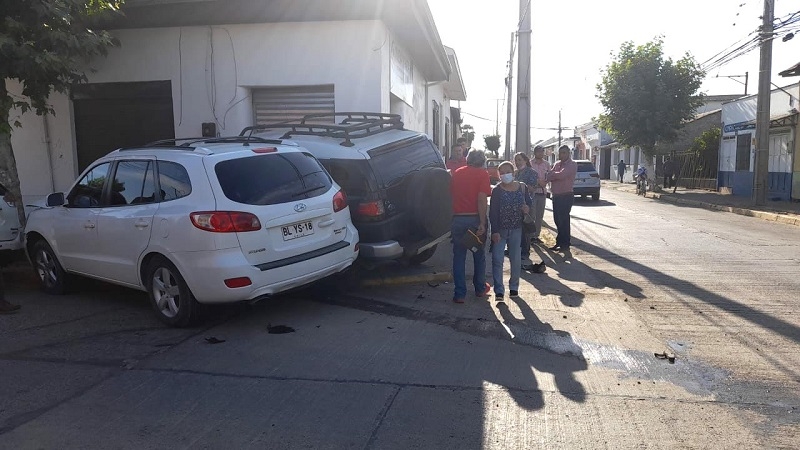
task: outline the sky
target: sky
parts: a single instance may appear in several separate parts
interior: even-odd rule
[[[600,82],[603,70],[624,41],[642,44],[663,35],[665,56],[677,61],[688,52],[700,64],[749,35],[760,26],[765,0],[676,0],[656,2],[649,0],[531,0],[532,38],[531,90],[532,100],[531,126],[537,128],[557,128],[559,109],[562,113],[562,126],[571,128],[590,121],[603,111],[596,97],[596,85]],[[518,26],[520,0],[428,0],[442,42],[455,50],[467,92],[467,101],[460,103],[465,123],[476,129],[476,147],[483,147],[482,136],[495,133],[499,108],[499,131],[505,141],[506,106],[503,100],[512,33]],[[759,53],[759,48],[707,73],[702,89],[707,95],[744,94],[743,78],[725,78],[749,73],[748,94],[756,94],[758,85]],[[776,38],[773,42],[772,81],[780,87],[800,81],[800,77],[781,78],[776,74],[800,61],[800,29],[797,36],[786,42]],[[800,10],[800,0],[775,0],[775,18],[781,18]],[[532,142],[555,136],[555,130],[532,129]],[[516,95],[516,54],[512,97]],[[512,113],[512,147],[514,142],[515,109]],[[572,131],[567,129],[563,136],[572,136]]]

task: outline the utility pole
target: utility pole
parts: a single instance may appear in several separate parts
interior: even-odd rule
[[[520,6],[519,10],[520,18],[518,34],[518,60],[517,97],[516,140],[515,148],[517,152],[529,152],[530,146],[530,130],[531,122],[530,118],[531,108],[530,98],[531,80],[530,68],[531,64],[531,0],[520,0]]]
[[[514,43],[516,36],[516,32],[511,32],[511,38],[510,55],[508,65],[508,75],[506,79],[507,95],[506,94],[507,104],[507,113],[505,139],[505,159],[509,161],[511,152],[511,125],[512,103],[512,90],[513,68],[514,47]]]
[[[496,120],[495,135],[499,136],[499,107],[500,101],[503,99],[496,99]]]
[[[754,176],[753,201],[757,206],[766,204],[767,190],[769,146],[770,105],[771,83],[772,47],[774,11],[774,0],[764,0],[764,7],[763,22],[760,34],[761,42],[760,54],[759,85],[757,101],[756,134],[756,146]]]
[[[732,80],[744,85],[744,95],[747,96],[748,94],[748,88],[749,72],[745,72],[745,74],[743,75],[717,75],[716,78],[722,77],[732,79]],[[746,79],[743,83],[740,81],[736,79],[738,78],[742,78],[742,77]]]
[[[558,145],[557,150],[560,149],[562,141],[562,127],[561,114],[561,110],[559,110],[558,130]]]

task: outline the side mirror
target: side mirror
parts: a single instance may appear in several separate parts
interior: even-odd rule
[[[60,193],[53,193],[48,195],[46,203],[47,207],[63,206],[65,203],[65,198],[64,193],[58,192]]]

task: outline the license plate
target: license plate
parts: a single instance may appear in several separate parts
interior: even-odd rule
[[[282,227],[283,240],[287,241],[302,237],[307,236],[314,234],[313,223],[309,221],[307,222],[302,222],[288,225]]]

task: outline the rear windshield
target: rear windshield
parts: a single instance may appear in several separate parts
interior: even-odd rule
[[[402,142],[398,144],[369,151],[371,158],[371,165],[384,186],[390,186],[401,180],[410,173],[426,167],[439,167],[445,169],[442,157],[429,140],[423,138],[408,142]]]
[[[215,167],[215,172],[226,197],[235,202],[252,205],[270,205],[290,202],[315,197],[325,193],[332,187],[332,181],[321,165],[312,155],[305,153],[284,153],[253,156],[220,162]]]
[[[369,184],[372,179],[371,170],[367,160],[324,159],[320,161],[334,179],[338,185],[342,187],[348,196],[365,197],[371,189]]]
[[[595,171],[595,168],[593,164],[588,162],[579,162],[578,165],[578,172],[590,172]]]

